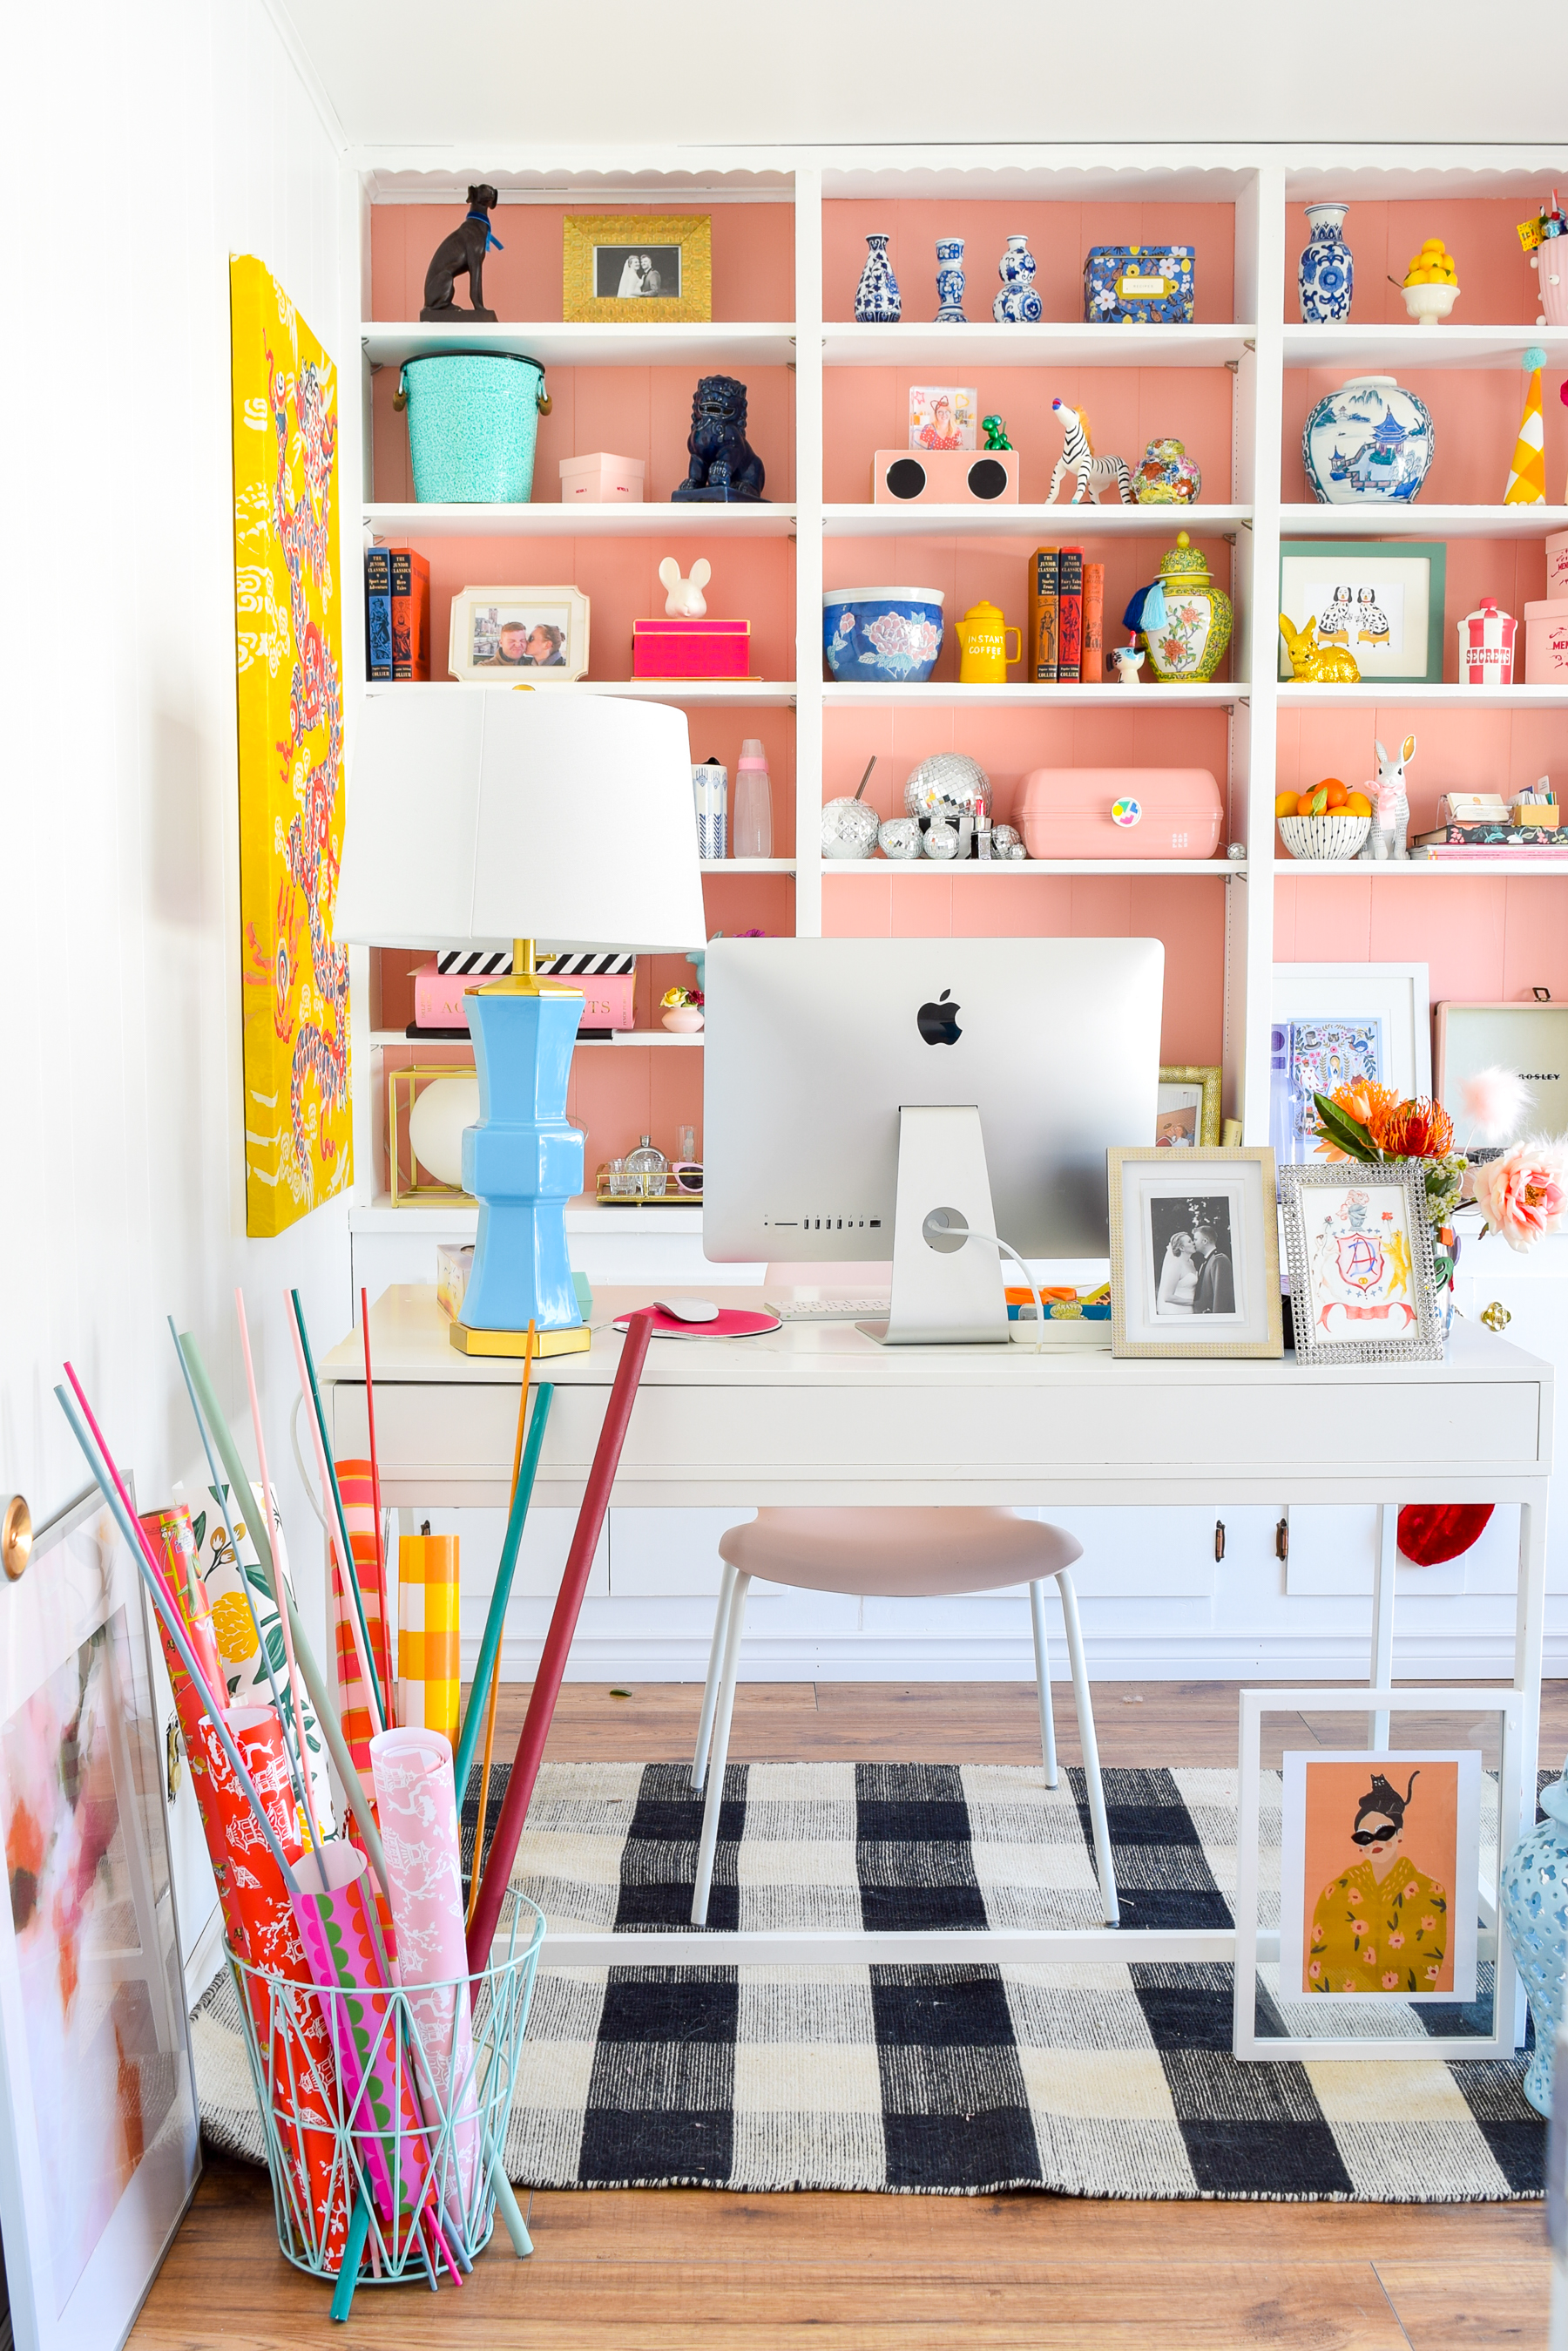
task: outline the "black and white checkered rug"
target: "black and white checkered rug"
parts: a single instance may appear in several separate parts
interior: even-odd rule
[[[1030,2186],[1086,2197],[1406,2201],[1507,2200],[1542,2193],[1546,2128],[1521,2096],[1522,2061],[1238,2064],[1231,2058],[1231,1970],[1213,1964],[655,1969],[631,1963],[539,1974],[507,2143],[508,2171],[517,2183],[540,2187],[705,2185],[753,2191],[797,2188],[965,2194]],[[1086,1927],[1100,1918],[1080,1771],[1049,1792],[1037,1767],[767,1763],[729,1767],[710,1920],[716,1928]],[[684,1764],[546,1764],[513,1877],[556,1926],[640,1932],[688,1924],[701,1813]],[[1106,1769],[1105,1776],[1125,1924],[1147,1927],[1229,1926],[1235,1871],[1236,1774],[1228,1771]],[[259,2162],[263,2154],[232,1985],[226,1972],[200,2003],[193,2027],[204,2128],[214,2144]],[[1380,2009],[1368,2031],[1409,2035],[1480,2029],[1468,2011]],[[1266,2031],[1323,2029],[1307,2002],[1282,2010],[1261,1991]],[[505,1782],[504,1766],[492,1775],[491,1823]]]

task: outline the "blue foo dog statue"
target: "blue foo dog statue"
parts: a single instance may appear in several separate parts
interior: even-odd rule
[[[763,462],[750,447],[746,439],[747,390],[742,382],[722,374],[701,378],[693,396],[691,430],[688,442],[691,462],[687,479],[671,492],[671,502],[762,501],[765,475]]]

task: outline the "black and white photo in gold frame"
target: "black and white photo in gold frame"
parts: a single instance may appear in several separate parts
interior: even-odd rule
[[[1240,1148],[1114,1148],[1107,1153],[1113,1350],[1116,1356],[1279,1357],[1283,1352],[1274,1190],[1274,1154],[1265,1146]]]

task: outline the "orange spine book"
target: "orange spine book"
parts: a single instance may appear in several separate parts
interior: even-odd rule
[[[1079,683],[1083,632],[1083,550],[1076,548],[1064,548],[1060,551],[1059,572],[1057,682]]]
[[[1102,563],[1085,562],[1083,567],[1082,646],[1080,678],[1084,684],[1099,684],[1105,681],[1103,611],[1105,569]]]
[[[390,549],[390,571],[392,643],[392,675],[395,680],[428,682],[431,675],[430,632],[430,571],[428,559],[410,548]]]
[[[1035,549],[1029,560],[1028,634],[1027,674],[1033,683],[1054,683],[1057,677],[1059,609],[1059,550],[1054,547]]]

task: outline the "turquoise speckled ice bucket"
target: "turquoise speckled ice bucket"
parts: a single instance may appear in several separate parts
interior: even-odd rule
[[[420,503],[524,503],[531,499],[538,416],[550,412],[543,366],[528,357],[497,353],[459,352],[412,358],[402,365],[394,406],[406,407],[415,498]]]

